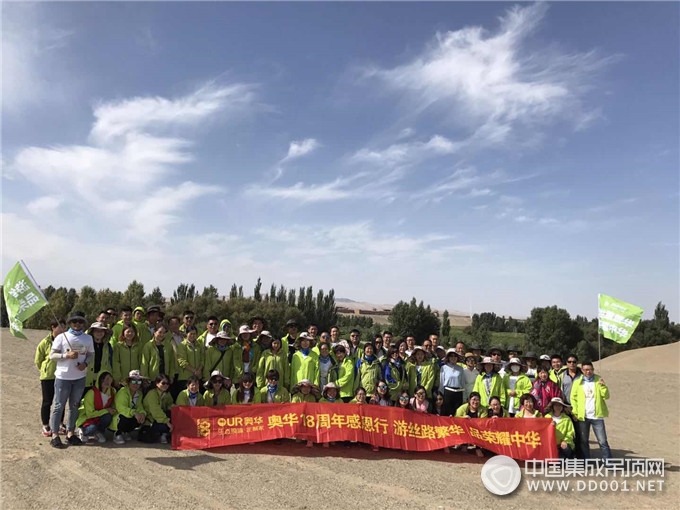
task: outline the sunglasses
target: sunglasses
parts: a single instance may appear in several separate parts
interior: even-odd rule
[[[399,400],[402,401],[407,401],[410,399],[407,397],[401,396],[403,397],[399,397]]]
[[[578,362],[575,360],[568,360],[567,363],[572,364]]]
[[[142,380],[131,379],[130,382],[130,384],[138,385],[142,383]]]
[[[208,323],[207,324],[207,325],[212,326],[214,326],[218,324],[215,322],[210,322]]]
[[[164,381],[160,382],[160,385],[163,386],[168,386],[169,384],[169,382],[167,381]]]
[[[378,388],[381,389],[387,389],[387,386],[385,385],[379,385]]]
[[[414,395],[419,396],[426,396],[426,393],[422,392],[418,392]]]

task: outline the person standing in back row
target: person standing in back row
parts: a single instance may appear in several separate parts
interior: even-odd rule
[[[50,420],[50,428],[52,433],[51,446],[60,449],[67,447],[61,440],[59,434],[59,426],[62,416],[62,410],[68,400],[69,410],[67,429],[67,444],[72,445],[83,445],[82,441],[75,435],[75,428],[78,410],[85,386],[88,365],[94,359],[94,349],[92,337],[84,332],[86,322],[84,316],[75,313],[67,321],[69,329],[55,338],[51,348],[50,359],[56,360],[54,398]]]

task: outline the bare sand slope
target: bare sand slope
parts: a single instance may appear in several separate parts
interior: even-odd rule
[[[513,495],[501,498],[489,494],[480,482],[481,462],[467,454],[434,452],[419,455],[387,450],[376,453],[359,446],[351,448],[309,449],[287,442],[279,447],[263,444],[206,451],[175,452],[165,445],[94,445],[55,451],[40,434],[38,373],[32,363],[34,350],[44,332],[28,331],[29,341],[17,340],[1,329],[1,377],[2,503],[6,509],[108,509],[199,508],[203,509],[356,508],[501,508],[508,509],[563,508],[567,505],[585,508],[678,508],[680,456],[679,451],[680,410],[678,370],[660,376],[643,371],[633,372],[609,368],[605,359],[605,376],[612,392],[611,417],[607,422],[610,443],[616,457],[664,457],[668,463],[662,493],[531,493],[523,483]],[[669,355],[659,352],[659,363]],[[646,358],[647,349],[637,353]],[[651,381],[650,392],[644,381]]]
[[[626,372],[651,372],[669,374],[676,374],[680,373],[680,342],[676,342],[671,344],[627,351],[622,352],[604,359],[600,362],[596,362],[596,371],[605,373],[609,371]]]

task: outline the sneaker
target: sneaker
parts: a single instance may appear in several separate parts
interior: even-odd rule
[[[83,429],[79,427],[79,428],[76,429],[76,434],[77,436],[81,442],[82,443],[87,443],[89,439],[89,436],[86,436],[84,433]]]
[[[114,435],[113,442],[118,445],[125,444],[125,440],[123,434],[118,433]]]
[[[167,434],[163,433],[160,437],[160,443],[162,444],[166,444],[168,443],[168,439]]]
[[[50,427],[48,426],[43,426],[42,429],[42,435],[46,437],[51,437],[52,433]]]
[[[61,424],[59,428],[59,434],[61,435],[65,435],[67,434],[67,430],[64,424]]]
[[[97,432],[95,435],[95,437],[99,443],[105,443],[106,441],[106,436],[101,432]]]
[[[132,441],[132,437],[131,434],[126,432],[127,433],[123,433],[123,438],[124,436],[125,441]]]
[[[84,444],[82,440],[77,436],[73,435],[67,438],[67,440],[68,444],[71,445],[75,446],[79,446]]]
[[[59,436],[56,437],[52,438],[51,442],[50,440],[50,445],[55,448],[60,449],[65,449],[69,445],[63,444]]]

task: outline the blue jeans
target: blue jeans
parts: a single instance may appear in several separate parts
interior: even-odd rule
[[[69,407],[67,430],[74,431],[78,414],[78,410],[85,386],[86,378],[84,377],[76,380],[69,380],[55,379],[54,388],[55,391],[50,420],[50,427],[53,434],[58,433],[60,423],[65,405],[68,399]]]
[[[591,426],[598,442],[602,454],[602,458],[606,460],[611,458],[611,451],[608,444],[605,426],[604,419],[589,419],[585,418],[584,421],[578,421],[580,449],[584,459],[590,459],[590,452],[589,439]]]
[[[112,421],[112,415],[108,413],[99,417],[99,422],[95,424],[90,424],[83,428],[83,434],[87,436],[91,436],[98,432],[104,433],[106,429]]]

